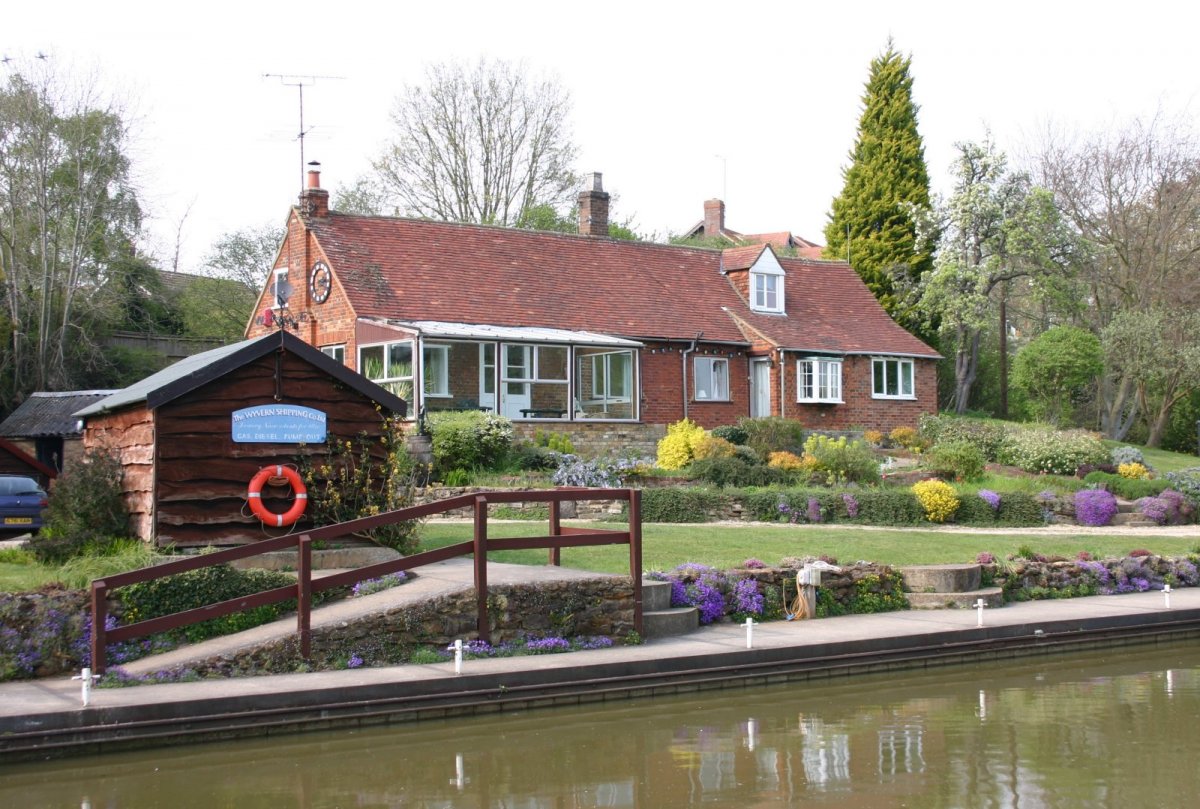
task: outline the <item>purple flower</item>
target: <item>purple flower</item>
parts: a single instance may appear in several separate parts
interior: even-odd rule
[[[809,522],[814,523],[821,523],[821,508],[819,499],[815,497],[808,497],[806,516]]]
[[[985,565],[989,565],[995,563],[995,558],[993,554],[989,552],[980,552],[977,556],[976,561],[978,564]]]
[[[749,558],[742,563],[742,567],[746,569],[762,569],[766,567],[766,564],[762,561],[756,558]]]
[[[978,493],[979,497],[985,501],[990,507],[994,513],[999,511],[1001,503],[1001,498],[999,494],[993,491],[985,489],[981,489]]]
[[[852,519],[857,518],[859,511],[859,503],[853,494],[849,493],[843,493],[842,498],[847,510],[848,517]]]
[[[571,645],[567,640],[559,637],[548,637],[540,639],[530,640],[526,642],[525,649],[532,654],[540,654],[566,652],[570,651]]]
[[[1086,489],[1076,492],[1074,500],[1077,520],[1081,523],[1090,526],[1103,526],[1109,524],[1118,511],[1118,506],[1114,495],[1102,489]]]
[[[758,583],[753,579],[742,579],[735,584],[733,595],[735,612],[750,613],[761,615],[763,611],[764,597],[758,590]]]
[[[361,667],[365,661],[356,653],[351,655],[347,662],[347,668],[354,669]]]

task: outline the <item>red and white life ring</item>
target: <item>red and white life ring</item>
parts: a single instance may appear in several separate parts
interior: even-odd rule
[[[261,468],[250,481],[247,498],[252,512],[263,522],[278,527],[292,525],[302,516],[306,508],[307,500],[306,489],[298,472],[290,467],[278,465]],[[261,491],[269,478],[284,477],[293,489],[295,499],[290,509],[282,514],[277,514],[267,509],[262,502]]]

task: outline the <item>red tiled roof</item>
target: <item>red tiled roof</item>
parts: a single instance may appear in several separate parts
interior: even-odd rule
[[[331,214],[307,220],[359,316],[514,326],[538,326],[591,331],[626,337],[690,339],[702,331],[706,341],[747,342],[733,315],[786,348],[891,353],[937,356],[933,351],[893,322],[851,268],[841,263],[780,259],[787,274],[787,316],[752,314],[722,272],[733,263],[746,270],[765,248],[757,245],[723,251],[504,228],[397,218]]]

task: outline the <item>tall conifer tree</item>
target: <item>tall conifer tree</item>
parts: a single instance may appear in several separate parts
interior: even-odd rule
[[[850,155],[851,163],[844,173],[844,188],[834,201],[825,233],[827,258],[849,261],[887,311],[905,327],[918,332],[918,319],[907,312],[902,298],[905,282],[915,283],[932,265],[931,246],[919,242],[911,207],[928,208],[930,203],[929,181],[922,140],[917,129],[917,107],[912,98],[911,57],[901,57],[890,38],[885,52],[871,62],[856,143]]]

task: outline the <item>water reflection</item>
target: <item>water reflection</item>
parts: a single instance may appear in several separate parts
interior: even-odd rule
[[[870,807],[1089,807],[1190,804],[1200,783],[1200,771],[1189,744],[1200,716],[1200,654],[1190,644],[903,674],[739,691],[717,691],[683,697],[422,723],[358,732],[332,732],[0,768],[0,806],[181,807],[477,807],[481,809],[588,809],[595,807],[846,805]]]

